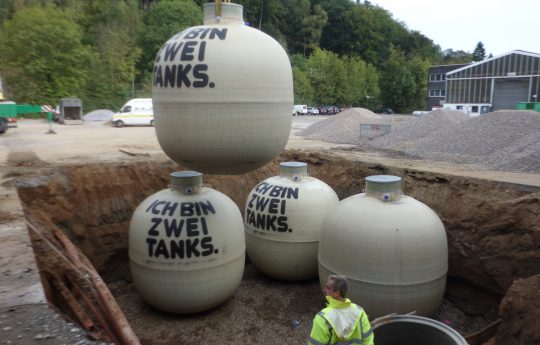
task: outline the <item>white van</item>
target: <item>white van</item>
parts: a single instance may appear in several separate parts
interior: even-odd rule
[[[294,111],[295,111],[297,115],[307,115],[308,113],[308,109],[307,105],[294,105]]]
[[[150,98],[137,98],[129,101],[121,108],[120,112],[113,115],[112,120],[113,125],[117,127],[123,127],[127,125],[147,125],[154,126],[153,108],[152,99]]]

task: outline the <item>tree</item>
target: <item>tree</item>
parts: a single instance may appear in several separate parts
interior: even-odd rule
[[[472,54],[469,53],[462,50],[455,51],[451,49],[446,49],[448,50],[443,51],[443,54],[442,63],[447,64],[462,64],[469,63],[473,60]]]
[[[71,15],[60,9],[50,6],[34,6],[25,8],[15,13],[12,19],[5,22],[3,26],[4,35],[0,44],[0,73],[13,93],[13,100],[19,102],[31,102],[41,104],[55,104],[59,98],[68,96],[79,97],[83,91],[89,75],[89,65],[91,54],[90,48],[82,43],[82,32],[80,27],[72,21]]]
[[[322,30],[326,23],[328,18],[326,13],[320,5],[315,5],[313,9],[313,14],[305,17],[304,18],[301,23],[302,23],[300,33],[301,37],[300,42],[302,46],[304,55],[305,55],[308,50],[312,51],[319,47],[319,43],[322,34]]]
[[[346,81],[344,85],[344,104],[350,106],[358,106],[373,109],[378,105],[379,101],[380,92],[378,84],[378,75],[376,69],[371,65],[366,63],[358,57],[349,57],[344,60],[345,67],[347,71]]]
[[[189,27],[197,25],[202,25],[203,19],[203,14],[201,8],[191,0],[163,0],[152,4],[148,12],[143,19],[144,25],[140,28],[138,42],[142,50],[141,60],[138,67],[148,72],[152,71],[154,60],[159,49],[163,46],[165,42],[175,34]]]
[[[342,60],[334,53],[320,49],[316,49],[312,56],[308,59],[307,66],[307,74],[313,89],[315,102],[319,104],[343,104],[345,92],[346,76],[345,66]]]
[[[91,62],[92,76],[85,91],[85,103],[89,108],[104,107],[115,109],[128,99],[135,96],[135,86],[137,71],[136,65],[142,50],[137,46],[136,35],[141,24],[138,0],[111,1],[107,0],[86,0],[83,5],[83,9],[78,17],[85,28],[85,40],[92,46],[95,53]]]
[[[294,104],[314,104],[313,93],[313,89],[306,74],[298,67],[293,67],[292,70],[293,74],[294,88]]]
[[[384,104],[400,112],[406,113],[416,109],[424,108],[425,101],[425,97],[427,90],[427,75],[429,66],[429,62],[418,57],[409,58],[402,52],[396,49],[392,48],[390,57],[385,63],[382,68],[381,77],[381,97]]]
[[[472,60],[476,62],[477,61],[481,61],[485,59],[486,57],[486,52],[484,46],[482,42],[478,42],[473,52],[473,56],[472,54],[473,59]]]

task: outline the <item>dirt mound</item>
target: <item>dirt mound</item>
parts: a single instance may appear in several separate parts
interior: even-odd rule
[[[313,139],[322,140],[326,142],[345,144],[358,144],[359,140],[359,129],[361,123],[375,124],[379,124],[383,122],[382,117],[364,108],[351,108],[334,116],[322,121],[317,122],[308,127],[301,132],[301,135],[308,139]]]
[[[540,274],[524,279],[519,279],[514,282],[503,299],[500,306],[500,313],[503,319],[504,324],[500,326],[496,335],[496,344],[508,344],[533,345],[540,344],[540,327],[538,327],[538,321],[540,318],[540,300],[537,295],[540,290]]]

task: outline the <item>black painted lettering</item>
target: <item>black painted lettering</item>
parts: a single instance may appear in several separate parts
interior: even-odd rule
[[[193,39],[198,37],[200,32],[201,33],[204,29],[205,28],[195,28],[191,30],[183,37],[186,39]]]
[[[164,79],[164,87],[175,87],[176,73],[176,65],[168,66],[169,65],[165,66]]]
[[[256,188],[256,191],[262,194],[264,194],[274,185],[269,184],[265,182],[261,182]]]
[[[188,237],[194,237],[198,236],[200,232],[198,230],[199,226],[198,222],[198,218],[189,218],[187,219],[186,220],[186,232]]]
[[[202,257],[211,255],[214,251],[214,247],[212,243],[212,237],[210,237],[208,236],[201,239],[201,246],[202,250],[201,255],[204,256]]]
[[[191,256],[198,257],[200,256],[200,252],[197,250],[197,246],[199,243],[199,239],[197,238],[193,239],[188,239],[185,241],[186,247],[186,253],[188,258],[189,258],[193,257]]]
[[[165,51],[164,61],[173,61],[175,58],[178,52],[183,45],[184,43],[182,42],[177,45],[177,42],[166,44]]]
[[[160,205],[163,205],[167,202],[165,201],[160,201],[156,203],[155,203],[153,207],[152,208],[152,213],[155,214],[159,214],[161,213],[161,209],[158,209],[159,204]]]
[[[274,186],[271,191],[270,190],[269,196],[276,197],[280,197],[280,194],[282,194],[284,188],[280,186]],[[282,198],[282,195],[281,196]]]
[[[299,188],[289,188],[291,187],[287,188],[287,199],[291,199],[291,197],[295,199],[298,199],[299,195]]]
[[[157,241],[155,238],[148,238],[147,237],[146,242],[148,245],[148,255],[149,257],[153,257],[154,247]]]
[[[279,207],[281,199],[271,199],[268,206],[268,212],[271,214],[277,214],[279,211]]]
[[[210,32],[211,28],[206,28],[201,34],[199,38],[201,39],[205,39],[208,33]],[[204,41],[201,43],[205,43]]]
[[[163,256],[163,257],[168,259],[169,258],[169,254],[166,243],[165,242],[162,238],[158,243],[155,251],[154,254],[155,257]]]
[[[204,73],[208,70],[208,65],[204,64],[199,64],[194,66],[193,71],[194,80],[193,85],[194,88],[202,88],[207,86],[209,82],[208,74]]]
[[[194,60],[194,56],[193,54],[195,50],[194,46],[197,46],[198,42],[194,41],[189,41],[184,43],[184,46],[180,57],[180,61],[192,61]]]
[[[205,201],[200,202],[201,210],[202,208],[202,213],[203,215],[216,214],[215,208],[209,200]]]
[[[257,201],[256,202],[256,210],[259,211],[264,211],[266,207],[270,200],[270,199],[260,196],[259,196]]]
[[[183,240],[179,240],[177,241],[171,241],[170,244],[170,254],[172,259],[176,258],[177,257],[181,259],[183,259],[185,255],[184,246],[184,242]]]
[[[251,196],[251,198],[248,204],[249,209],[254,207],[254,201],[257,200],[258,196],[257,194],[253,193]]]
[[[203,60],[204,62],[205,55],[206,41],[201,41],[199,45],[198,57],[198,61],[202,62]],[[206,29],[205,32],[206,32],[210,29]],[[203,39],[205,38],[201,36],[202,40]],[[206,33],[203,33],[203,35],[206,35]]]
[[[153,201],[145,211],[147,214],[153,206],[160,200],[157,199]]]
[[[193,204],[193,203],[188,202],[186,203],[181,203],[180,210],[180,215],[184,217],[189,217],[194,215]]]
[[[288,230],[287,217],[283,216],[279,216],[281,217],[278,217],[277,222],[278,225],[277,230],[279,232],[285,232]]]
[[[205,218],[201,218],[201,227],[204,235],[208,235],[208,229],[207,225],[206,220]]]
[[[266,218],[266,230],[271,230],[276,231],[276,228],[275,223],[277,219],[277,216],[273,216],[267,215]]]
[[[256,213],[256,225],[254,225],[258,228],[265,229],[266,217],[267,216],[261,213]]]
[[[164,225],[166,234],[168,237],[172,237],[173,232],[175,237],[180,237],[182,230],[183,226],[184,228],[185,221],[184,219],[180,219],[177,224],[177,219],[173,219],[169,220],[170,219],[164,219]]]
[[[154,86],[164,87],[163,86],[162,68],[160,64],[154,72]]]
[[[212,28],[211,33],[210,31],[209,39],[213,39],[216,37],[217,37],[221,40],[225,40],[227,33],[227,28],[220,29],[216,28]]]
[[[151,218],[151,222],[153,223],[152,227],[150,228],[148,232],[148,236],[159,236],[159,231],[155,229],[161,224],[162,220],[161,218]]]
[[[286,208],[286,200],[284,199],[282,200],[281,201],[281,205],[280,203],[281,209],[280,207],[280,212],[282,215],[285,214]]]
[[[191,82],[188,76],[190,72],[192,67],[190,64],[184,65],[179,64],[177,70],[177,78],[176,83],[177,81],[177,87],[182,87],[183,83],[186,87],[191,87]]]
[[[171,203],[172,202],[167,202],[163,209],[161,214],[164,215],[168,212],[169,217],[170,216],[173,216],[178,204],[177,202]]]

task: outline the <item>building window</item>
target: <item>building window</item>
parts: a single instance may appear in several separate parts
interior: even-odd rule
[[[473,113],[477,113],[478,112],[478,108],[480,107],[477,106],[472,106],[472,108],[471,112]]]
[[[459,110],[463,110],[463,106],[461,105],[459,105],[455,107],[457,108],[455,109]]]
[[[429,80],[433,82],[436,81],[441,81],[445,80],[445,75],[443,74],[430,74],[429,79]]]
[[[445,97],[445,90],[435,89],[431,89],[433,90],[429,90],[429,97]]]

